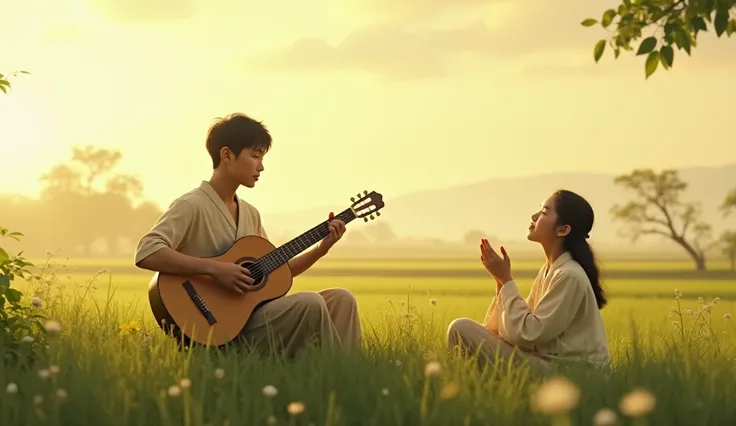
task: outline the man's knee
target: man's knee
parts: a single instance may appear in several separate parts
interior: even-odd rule
[[[332,305],[339,307],[350,307],[351,310],[355,310],[357,307],[357,301],[353,293],[347,289],[343,288],[331,288],[320,291],[320,294],[326,302],[327,301]]]
[[[296,307],[306,315],[310,316],[314,315],[315,316],[327,312],[326,304],[323,298],[316,292],[300,292],[290,296],[294,298],[294,307]]]
[[[451,346],[455,346],[463,342],[471,331],[477,328],[479,324],[475,321],[469,318],[459,318],[454,320],[449,324],[447,332],[447,343]]]

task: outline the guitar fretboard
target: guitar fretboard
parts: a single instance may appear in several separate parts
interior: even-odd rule
[[[308,248],[325,238],[329,233],[329,221],[326,220],[311,229],[296,237],[263,257],[249,267],[257,273],[260,271],[264,274],[268,274]],[[352,209],[346,209],[333,218],[338,219],[347,224],[356,218],[356,216]]]

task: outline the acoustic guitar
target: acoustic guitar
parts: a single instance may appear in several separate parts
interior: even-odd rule
[[[255,309],[265,303],[286,295],[292,286],[293,277],[288,261],[324,238],[329,234],[328,219],[297,237],[277,248],[267,240],[259,236],[246,236],[237,240],[225,253],[211,259],[222,262],[234,262],[248,269],[255,282],[253,289],[240,295],[223,286],[210,276],[202,275],[189,276],[172,274],[156,273],[151,280],[148,293],[150,307],[159,326],[182,344],[189,346],[192,342],[211,346],[224,346],[236,338],[243,329]],[[381,193],[364,191],[351,199],[351,206],[334,217],[347,223],[361,217],[367,222],[379,216],[384,204]]]

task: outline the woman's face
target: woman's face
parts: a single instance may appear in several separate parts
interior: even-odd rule
[[[552,241],[558,238],[563,237],[569,233],[569,225],[561,226],[557,225],[557,214],[555,210],[555,200],[554,196],[550,196],[541,204],[540,209],[531,216],[531,222],[529,226],[529,231],[527,237],[528,240],[544,244]]]

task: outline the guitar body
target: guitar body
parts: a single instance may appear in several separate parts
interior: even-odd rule
[[[166,331],[170,331],[179,342],[188,345],[193,342],[210,346],[223,346],[237,337],[256,308],[265,303],[286,295],[291,288],[293,281],[293,276],[287,261],[256,281],[254,290],[241,295],[225,287],[208,276],[197,275],[193,276],[156,273],[150,283],[148,294],[151,310],[159,326]],[[247,236],[237,240],[224,254],[210,259],[223,262],[237,263],[247,268],[267,254],[274,251],[275,246],[265,239],[258,236]]]

